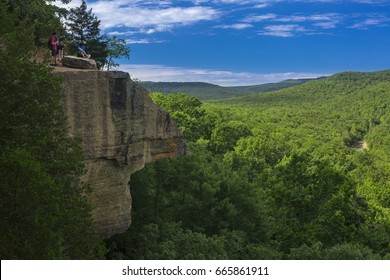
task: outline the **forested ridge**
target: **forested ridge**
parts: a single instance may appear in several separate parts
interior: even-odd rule
[[[151,92],[159,92],[164,94],[177,93],[183,93],[189,96],[193,96],[201,100],[214,100],[222,98],[227,98],[243,96],[254,93],[274,91],[302,84],[313,79],[291,79],[275,83],[270,83],[248,86],[220,86],[203,82],[157,82],[143,81],[142,85]]]
[[[370,73],[340,73],[321,80],[310,81],[302,85],[274,92],[256,94],[240,98],[224,99],[211,103],[201,102],[198,98],[177,94],[151,93],[153,100],[170,113],[182,129],[194,155],[176,160],[164,160],[151,164],[132,176],[130,184],[133,198],[133,222],[129,231],[108,241],[108,258],[143,259],[390,259],[390,164],[389,135],[390,115],[390,70]],[[365,149],[357,149],[360,141],[367,143]]]

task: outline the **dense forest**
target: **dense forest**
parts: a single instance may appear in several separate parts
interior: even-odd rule
[[[130,184],[133,198],[133,222],[129,231],[108,241],[109,253],[106,257],[116,259],[390,259],[390,152],[388,148],[390,143],[390,70],[371,73],[342,73],[320,80],[310,81],[302,85],[273,92],[256,94],[244,97],[207,102],[181,94],[151,93],[153,100],[170,113],[184,133],[193,155],[175,160],[167,159],[151,164],[132,176]]]
[[[183,132],[193,154],[179,159],[165,159],[149,165],[132,176],[130,181],[133,204],[132,225],[127,232],[104,241],[95,236],[87,194],[92,188],[80,182],[79,177],[84,171],[82,150],[79,139],[69,137],[61,91],[61,79],[52,74],[50,67],[33,60],[45,45],[52,30],[65,31],[60,19],[63,11],[42,0],[8,0],[0,2],[0,253],[1,259],[324,259],[390,259],[390,101],[390,71],[367,73],[343,73],[278,91],[254,94],[238,98],[203,101],[192,95],[154,93],[150,95],[156,103],[169,112]]]

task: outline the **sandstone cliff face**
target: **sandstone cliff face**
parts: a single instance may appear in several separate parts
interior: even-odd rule
[[[166,112],[157,106],[149,97],[146,90],[137,83],[133,82],[127,73],[117,72],[66,70],[56,69],[64,78],[64,99],[71,135],[82,137],[87,171],[82,180],[92,185],[94,189],[90,199],[95,209],[92,214],[100,236],[107,237],[124,232],[129,226],[131,222],[131,198],[129,184],[131,174],[140,169],[147,163],[163,158],[184,156],[188,153],[187,145],[182,138],[182,134]]]

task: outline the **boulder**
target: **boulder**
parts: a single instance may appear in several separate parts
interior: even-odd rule
[[[74,56],[65,56],[62,60],[62,65],[65,66],[73,68],[84,69],[92,69],[97,70],[96,61],[92,59],[88,59]]]

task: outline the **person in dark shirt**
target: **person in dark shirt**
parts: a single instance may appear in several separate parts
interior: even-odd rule
[[[66,44],[65,46],[64,42],[65,38],[66,40],[67,34],[63,35],[58,38],[57,53],[58,51],[58,60],[60,61],[62,60],[64,56]]]

